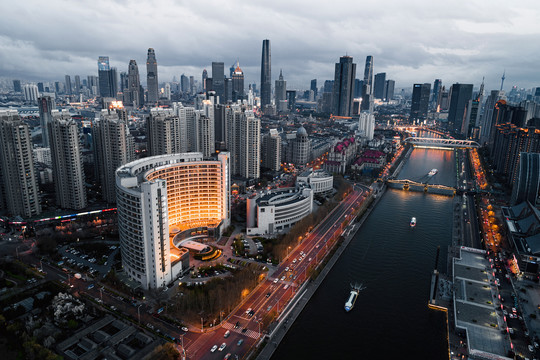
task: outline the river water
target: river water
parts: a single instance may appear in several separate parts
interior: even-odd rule
[[[446,270],[447,247],[451,242],[452,208],[452,198],[448,196],[388,189],[340,258],[291,328],[271,359],[279,359],[448,359],[445,315],[427,308],[432,269],[434,269],[437,246],[441,248],[439,270]],[[454,151],[416,148],[399,174],[399,179],[421,180],[433,168],[437,168],[438,172],[429,183],[455,186],[456,170]],[[350,283],[362,283],[367,288],[361,292],[353,311],[344,312],[344,304],[349,294]],[[417,225],[413,230],[409,223],[412,216],[417,217]]]

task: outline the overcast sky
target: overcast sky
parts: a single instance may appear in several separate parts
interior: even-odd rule
[[[272,78],[276,79],[281,68],[289,88],[307,89],[311,79],[317,78],[320,87],[326,79],[333,79],[335,62],[344,54],[352,56],[357,64],[357,78],[362,79],[366,55],[374,55],[374,73],[387,72],[387,78],[394,79],[398,88],[441,78],[446,86],[454,82],[479,84],[484,76],[487,90],[500,88],[501,74],[506,71],[505,89],[509,90],[512,85],[528,88],[540,86],[540,1],[458,0],[313,1],[281,0],[265,1],[199,0],[181,1],[89,0],[70,1],[48,0],[3,0],[0,5],[0,77],[38,81],[63,80],[65,75],[97,75],[97,58],[101,55],[110,56],[111,65],[126,72],[130,58],[137,61],[143,84],[146,78],[146,50],[152,46],[156,52],[160,82],[169,81],[183,73],[200,81],[202,71],[205,67],[211,77],[211,61],[224,61],[226,71],[238,59],[247,81],[259,83],[262,39],[271,39]]]

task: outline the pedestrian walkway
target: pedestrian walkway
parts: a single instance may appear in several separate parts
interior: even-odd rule
[[[249,337],[254,339],[258,339],[259,337],[259,333],[255,331],[251,330],[248,329],[245,333],[242,333],[241,328],[234,329],[234,324],[233,324],[229,322],[225,322],[223,326],[225,329],[233,331],[237,333],[242,334]]]

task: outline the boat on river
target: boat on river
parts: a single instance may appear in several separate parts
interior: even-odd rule
[[[346,303],[345,304],[345,311],[348,312],[353,309],[353,308],[358,297],[360,291],[366,288],[361,284],[357,284],[353,285],[351,283],[351,289],[349,297]]]
[[[431,172],[427,173],[429,174],[427,175],[431,177],[437,174],[438,173],[438,169],[435,168],[429,171]]]
[[[416,225],[416,218],[414,217],[413,216],[410,222],[410,226],[412,227],[415,227]]]

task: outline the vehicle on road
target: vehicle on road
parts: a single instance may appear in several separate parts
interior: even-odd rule
[[[241,346],[243,344],[244,340],[242,339],[241,339],[237,342],[237,346]]]
[[[149,323],[148,322],[146,326],[150,329],[153,330],[154,328],[155,327],[151,324]]]
[[[213,353],[214,352],[215,352],[218,347],[217,345],[214,345],[211,349],[210,351]]]
[[[268,292],[266,295],[267,299],[269,296],[270,298],[271,292]]]
[[[228,353],[224,358],[224,360],[226,360],[230,358],[231,357],[231,353]]]
[[[190,330],[188,328],[184,326],[184,327],[181,328],[182,331],[188,332]]]
[[[224,338],[228,338],[230,335],[230,330],[227,330],[224,335]]]
[[[226,343],[222,343],[220,347],[219,346],[218,351],[220,351],[220,352],[224,350],[226,346]]]
[[[288,267],[286,267],[285,270],[287,272],[291,269]]]
[[[252,308],[248,308],[246,311],[246,314],[249,314],[252,310]]]
[[[239,323],[238,320],[234,326],[234,329],[237,329],[239,327]]]
[[[273,283],[277,283],[279,279],[277,278],[275,279],[274,279]]]
[[[281,279],[281,281],[284,281],[285,280],[285,276],[282,276]]]

